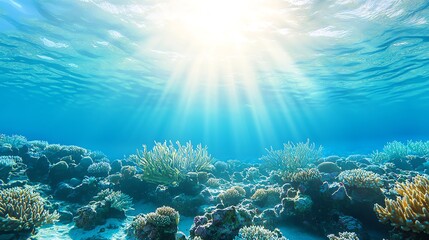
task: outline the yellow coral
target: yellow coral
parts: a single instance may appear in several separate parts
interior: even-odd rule
[[[425,177],[417,175],[413,180],[413,182],[397,183],[395,189],[399,195],[396,200],[389,199],[385,198],[385,209],[378,204],[375,204],[374,209],[380,221],[384,223],[390,221],[392,226],[400,228],[405,231],[422,232],[429,234],[429,180]]]

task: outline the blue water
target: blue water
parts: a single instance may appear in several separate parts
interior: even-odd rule
[[[101,150],[113,158],[132,153],[143,144],[151,145],[154,141],[177,140],[205,144],[215,158],[253,160],[261,156],[267,147],[280,148],[283,142],[309,140],[325,146],[325,154],[368,153],[393,140],[429,139],[429,1],[281,1],[269,0],[264,3],[269,14],[263,17],[263,26],[243,31],[245,44],[213,44],[209,42],[195,44],[192,35],[205,35],[197,29],[188,34],[170,17],[175,15],[173,1],[60,1],[0,0],[0,132],[8,134],[21,134],[30,139],[40,139],[55,143],[79,145],[94,150]],[[188,1],[179,1],[185,8]]]

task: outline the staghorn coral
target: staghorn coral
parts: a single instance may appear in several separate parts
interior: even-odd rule
[[[378,174],[368,171],[360,169],[355,169],[351,170],[347,170],[342,172],[338,175],[338,179],[348,186],[352,187],[361,188],[378,189],[382,184],[380,176]]]
[[[180,142],[176,142],[177,148],[170,142],[168,146],[166,142],[162,144],[155,141],[155,145],[151,151],[148,151],[146,145],[143,145],[143,151],[138,151],[138,156],[135,160],[137,165],[143,170],[142,178],[146,181],[158,184],[171,185],[175,185],[183,180],[188,172],[208,171],[211,167],[212,158],[207,151],[207,147],[203,147],[198,144],[195,150],[190,141],[185,145],[181,145]]]
[[[287,182],[307,183],[308,182],[319,180],[321,179],[321,175],[318,169],[314,168],[311,168],[307,169],[300,169],[295,172],[284,172],[283,175],[282,179]]]
[[[271,169],[279,169],[279,167],[281,171],[287,171],[292,172],[296,171],[300,168],[307,168],[309,164],[314,162],[321,156],[323,148],[320,145],[317,149],[314,143],[310,143],[308,139],[306,143],[300,142],[296,144],[289,142],[285,144],[283,150],[279,150],[267,149],[268,154],[260,158]]]
[[[335,234],[330,234],[327,236],[329,240],[359,240],[359,239],[356,233],[352,232],[341,232],[340,231],[339,236],[333,235]]]
[[[396,184],[395,189],[399,195],[395,200],[385,198],[385,208],[376,203],[374,206],[374,210],[381,222],[386,223],[390,221],[392,226],[397,227],[405,231],[411,231],[419,233],[422,232],[429,234],[429,178],[420,175],[417,175],[412,182],[398,183]]]
[[[240,229],[237,236],[233,239],[236,240],[287,240],[286,238],[282,236],[281,232],[277,229],[273,231],[268,230],[261,226],[245,226]]]
[[[44,224],[54,223],[59,217],[59,216],[56,212],[50,213],[45,209],[45,199],[40,196],[39,193],[33,191],[33,189],[28,187],[24,188],[20,187],[13,187],[15,188],[4,189],[0,190],[0,232],[34,232],[36,229]]]
[[[239,186],[235,186],[219,194],[218,196],[224,206],[229,206],[238,204],[246,195],[246,193],[245,189]]]

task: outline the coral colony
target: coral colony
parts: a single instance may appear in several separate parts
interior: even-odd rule
[[[371,155],[329,156],[323,157],[323,148],[310,142],[288,143],[281,150],[267,149],[267,153],[256,163],[248,163],[235,160],[224,161],[216,160],[208,153],[207,147],[168,142],[156,143],[151,150],[146,145],[134,155],[112,160],[103,154],[75,146],[66,146],[39,141],[29,141],[23,136],[0,135],[0,239],[25,239],[35,235],[43,228],[68,224],[83,231],[88,231],[107,224],[109,219],[116,219],[124,224],[129,239],[192,239],[271,240],[292,238],[296,236],[284,236],[280,229],[289,225],[301,226],[326,239],[339,240],[374,239],[374,234],[391,239],[429,239],[429,141],[388,142],[381,151],[374,151]],[[157,207],[151,212],[139,212],[134,207],[138,202],[151,203]],[[191,229],[179,229],[181,216],[194,218]]]

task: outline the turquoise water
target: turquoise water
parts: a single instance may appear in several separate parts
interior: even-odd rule
[[[218,159],[254,160],[261,156],[267,147],[279,148],[286,141],[304,141],[308,138],[326,148],[325,153],[368,153],[391,140],[428,139],[429,133],[428,117],[429,113],[429,3],[425,1],[262,1],[247,1],[258,6],[243,22],[220,25],[228,29],[227,33],[215,30],[216,23],[200,21],[207,26],[191,25],[185,26],[178,20],[187,15],[186,9],[193,6],[191,1],[37,1],[0,0],[0,99],[1,105],[0,132],[8,134],[21,134],[30,139],[42,139],[53,143],[72,144],[103,151],[110,156],[117,157],[132,153],[143,144],[167,140],[190,141],[207,145],[211,154]],[[227,4],[222,11],[213,12],[218,22],[226,18]],[[240,38],[222,39],[222,34],[231,35],[239,29]],[[191,19],[192,23],[199,23],[199,19]]]

